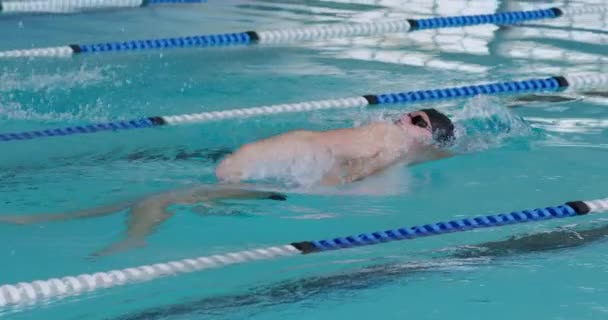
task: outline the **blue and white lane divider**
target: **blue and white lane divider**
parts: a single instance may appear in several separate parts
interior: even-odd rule
[[[316,253],[333,250],[338,250],[417,238],[484,228],[570,217],[608,211],[608,198],[598,200],[569,202],[563,205],[491,215],[475,217],[401,228],[322,240],[294,242],[290,244],[194,258],[96,273],[92,274],[83,274],[0,286],[0,307],[25,303],[32,303],[45,299],[67,296],[105,288],[121,286],[131,283],[150,281],[162,277],[181,274],[259,260],[266,260],[289,256]]]
[[[118,8],[131,8],[159,4],[182,4],[203,3],[207,0],[38,0],[32,1],[12,0],[10,1],[0,1],[0,13],[69,13],[87,10]]]
[[[506,12],[490,14],[430,18],[426,19],[411,19],[353,24],[334,24],[301,28],[261,31],[253,31],[208,35],[202,35],[157,39],[99,43],[95,44],[73,44],[65,46],[5,51],[0,52],[0,58],[43,57],[69,57],[75,54],[153,50],[158,49],[201,47],[244,46],[255,44],[276,44],[361,36],[366,36],[422,30],[470,26],[488,24],[508,25],[517,24],[528,21],[557,18],[561,16],[568,16],[608,11],[608,6],[583,6],[579,7],[552,8],[538,10]]]
[[[70,136],[74,135],[148,128],[167,126],[174,126],[187,124],[284,113],[307,112],[334,109],[341,109],[392,104],[398,104],[402,105],[471,97],[481,95],[518,94],[536,92],[553,92],[566,90],[597,89],[608,88],[608,74],[580,74],[573,75],[503,82],[457,87],[360,96],[356,97],[266,106],[189,114],[162,116],[155,116],[131,120],[114,121],[110,122],[31,131],[8,133],[0,133],[0,142],[35,139],[49,137]]]

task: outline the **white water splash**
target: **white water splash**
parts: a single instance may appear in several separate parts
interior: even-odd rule
[[[42,112],[30,107],[25,107],[21,104],[16,102],[2,102],[0,99],[0,120],[31,120],[49,122],[69,122],[77,120],[83,120],[95,122],[103,122],[111,120],[106,104],[98,99],[94,105],[80,105],[77,112],[57,112],[53,111],[47,112]]]
[[[16,71],[11,72],[4,69],[0,76],[0,92],[23,91],[40,91],[44,90],[47,92],[55,90],[63,90],[78,87],[84,87],[102,82],[106,80],[110,80],[113,76],[108,66],[87,68],[86,66],[81,66],[78,70],[68,71],[59,70],[49,73],[37,73],[33,72],[28,74]]]
[[[562,119],[554,118],[529,117],[525,119],[530,121],[534,127],[538,127],[546,131],[564,133],[598,134],[604,132],[608,127],[608,120],[591,118],[560,118]]]
[[[298,186],[307,187],[319,184],[324,177],[334,165],[334,159],[329,153],[314,146],[300,145],[296,146],[285,146],[280,150],[275,150],[272,158],[264,157],[263,161],[257,161],[253,158],[243,169],[243,174],[246,179],[257,180],[271,180],[287,186]]]
[[[520,137],[530,136],[533,132],[531,128],[524,119],[511,112],[497,97],[478,96],[471,99],[467,102],[462,110],[450,116],[455,122],[455,127],[456,144],[453,148],[458,152],[477,152],[500,146],[505,140]]]

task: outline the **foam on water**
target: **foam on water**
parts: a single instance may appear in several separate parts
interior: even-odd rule
[[[260,180],[275,181],[286,186],[296,186],[309,187],[318,184],[334,165],[334,159],[329,153],[314,146],[309,146],[299,143],[299,147],[297,151],[289,146],[284,146],[285,150],[274,150],[275,158],[262,161],[251,159],[249,164],[244,168],[243,173],[246,178],[253,180]]]
[[[93,122],[104,122],[110,120],[110,116],[107,111],[105,104],[100,100],[98,99],[96,104],[92,105],[80,105],[77,112],[63,112],[51,111],[45,112],[36,110],[36,108],[24,105],[20,103],[12,101],[1,101],[5,99],[0,98],[0,120],[30,120],[47,122],[60,123],[72,122],[79,120],[85,120]]]
[[[534,134],[532,129],[523,118],[512,112],[501,103],[496,97],[479,96],[469,100],[464,106],[463,109],[450,116],[454,119],[455,125],[456,144],[452,147],[456,152],[463,153],[477,152],[501,146],[505,141],[518,138],[529,137]]]
[[[55,104],[54,92],[61,94],[70,89],[83,89],[90,86],[101,84],[114,78],[113,69],[107,66],[101,67],[90,67],[82,64],[77,70],[64,70],[60,68],[43,72],[35,71],[25,73],[17,69],[11,70],[4,69],[0,74],[0,120],[29,120],[62,123],[83,120],[94,122],[108,121],[110,118],[107,105],[102,99],[98,98],[92,104],[83,104],[79,103],[75,106],[67,106],[75,109],[63,111],[54,111],[65,106]],[[22,99],[21,94],[31,92],[37,93],[37,99]],[[45,107],[48,103],[49,109]]]
[[[17,70],[6,70],[6,67],[0,74],[0,92],[25,91],[43,91],[47,92],[55,90],[64,90],[77,87],[80,88],[103,82],[111,78],[111,68],[107,66],[101,67],[97,66],[89,67],[82,65],[76,70],[64,70],[58,68],[47,73],[37,73],[33,71],[29,73],[25,73]]]

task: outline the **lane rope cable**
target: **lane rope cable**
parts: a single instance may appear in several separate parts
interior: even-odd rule
[[[462,98],[468,98],[479,95],[488,95],[511,94],[538,92],[555,92],[567,90],[597,89],[608,88],[608,74],[574,74],[570,75],[502,82],[456,87],[381,94],[372,94],[348,98],[335,99],[237,109],[189,114],[147,117],[133,120],[124,120],[93,124],[21,132],[5,133],[0,133],[0,143],[21,140],[28,140],[49,137],[69,136],[105,132],[114,132],[126,130],[151,128],[165,126],[175,126],[196,123],[284,113],[305,112],[334,109],[342,109],[381,105],[396,104],[407,105],[412,104]]]
[[[260,260],[268,260],[282,257],[323,252],[418,238],[490,227],[498,227],[507,225],[555,219],[608,211],[608,198],[594,200],[568,202],[562,205],[468,218],[368,233],[313,241],[302,241],[284,245],[180,260],[109,271],[47,279],[0,286],[0,307],[25,303],[32,303],[45,299],[61,297],[107,288],[126,285],[131,283],[144,282],[171,275],[176,275]]]
[[[449,28],[490,24],[503,25],[519,24],[528,21],[560,18],[558,17],[608,12],[608,6],[588,6],[541,9],[537,10],[504,12],[491,14],[439,17],[423,19],[409,19],[353,24],[334,24],[299,28],[262,31],[252,31],[207,35],[202,35],[156,39],[123,41],[92,44],[72,44],[64,46],[41,48],[0,51],[0,58],[45,57],[69,57],[76,54],[99,53],[123,51],[136,51],[198,47],[241,46],[246,46],[256,44],[279,44],[327,39],[409,32],[420,30]],[[121,0],[125,1],[142,1],[140,0]]]
[[[40,0],[32,1],[14,0],[12,1],[0,1],[0,13],[71,13],[86,10],[118,8],[128,8],[143,7],[151,5],[164,4],[194,4],[207,2],[204,0]]]

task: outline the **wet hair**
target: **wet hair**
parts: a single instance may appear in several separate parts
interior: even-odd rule
[[[435,109],[431,108],[429,109],[423,109],[418,111],[424,112],[428,117],[431,123],[433,136],[434,140],[442,144],[446,144],[450,143],[455,139],[454,132],[454,125],[450,119],[444,114]]]

